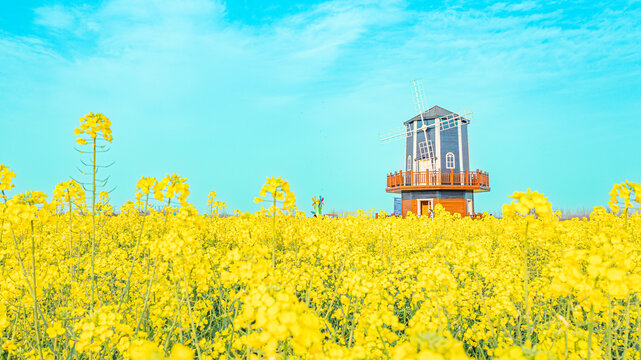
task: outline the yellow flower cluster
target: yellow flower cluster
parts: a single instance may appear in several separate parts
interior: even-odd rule
[[[141,340],[137,340],[132,344],[130,352],[130,360],[192,360],[194,352],[193,350],[181,344],[175,344],[172,349],[171,353],[169,357],[165,357],[161,349],[153,342]]]
[[[7,191],[11,190],[14,186],[12,183],[12,178],[16,176],[16,174],[3,164],[0,164],[0,191]]]
[[[543,194],[527,189],[527,192],[516,192],[510,197],[514,199],[511,203],[503,206],[503,215],[508,216],[517,213],[524,216],[529,214],[533,211],[538,217],[545,218],[550,218],[553,214],[551,205]]]
[[[640,293],[641,289],[641,276],[633,269],[636,265],[634,259],[638,257],[635,249],[628,246],[620,239],[597,238],[591,245],[595,247],[589,250],[583,249],[571,249],[560,259],[558,267],[550,269],[553,276],[550,290],[553,296],[566,296],[572,294],[578,303],[599,310],[606,308],[610,298],[626,300],[630,294]]]
[[[184,204],[187,197],[190,194],[189,190],[189,186],[186,182],[187,178],[182,178],[176,174],[168,175],[160,181],[156,181],[153,187],[155,200],[162,201],[167,198],[169,203],[175,196],[181,204]]]
[[[227,208],[227,204],[224,202],[216,199],[217,195],[216,191],[210,191],[208,195],[207,205],[210,209],[210,217],[213,217],[215,215],[219,215],[219,212],[225,210],[223,209]]]
[[[276,178],[274,177],[268,178],[266,182],[262,187],[260,191],[259,196],[254,199],[254,202],[259,203],[264,201],[263,197],[267,197],[267,193],[270,193],[273,203],[266,211],[263,207],[261,211],[271,214],[275,214],[280,210],[276,205],[276,201],[283,201],[282,206],[282,210],[287,210],[296,211],[296,201],[295,194],[289,189],[289,183],[280,177]]]
[[[421,333],[411,337],[407,342],[394,348],[391,358],[395,360],[413,359],[420,360],[464,360],[469,359],[461,342],[453,339],[427,333]]]
[[[251,349],[259,349],[262,354],[267,357],[276,357],[279,352],[279,343],[288,342],[294,355],[313,359],[322,354],[322,336],[320,320],[292,294],[274,287],[269,288],[261,283],[244,297],[245,303],[241,312],[233,323],[236,328],[244,328],[248,330],[239,338],[240,343]]]
[[[53,213],[52,209],[52,205],[47,203],[46,199],[48,195],[41,191],[27,191],[24,193],[18,194],[8,200],[4,198],[5,204],[3,218],[7,221],[2,221],[4,228],[7,229],[20,226],[27,227],[29,222],[34,221],[38,219],[42,222],[47,222]]]
[[[86,317],[80,319],[73,327],[73,332],[78,334],[78,339],[74,349],[80,353],[91,353],[95,355],[102,350],[105,345],[111,343],[115,345],[120,345],[121,347],[129,341],[128,337],[132,335],[132,330],[130,326],[121,323],[122,319],[122,315],[114,311],[113,307],[108,306],[97,310],[96,312]]]
[[[111,128],[111,121],[104,115],[100,113],[95,113],[91,112],[80,118],[81,126],[73,131],[75,135],[87,134],[92,139],[96,139],[98,134],[102,134],[104,140],[111,142],[113,139]],[[87,144],[87,139],[80,137],[75,140],[76,142],[81,145]]]
[[[620,184],[615,184],[609,194],[610,195],[610,199],[608,203],[612,211],[619,212],[620,208],[618,204],[619,204],[619,198],[621,198],[623,202],[623,211],[626,215],[628,213],[628,209],[633,208],[631,195],[634,191],[635,197],[634,201],[641,204],[641,184],[632,182],[626,180],[626,181]],[[638,208],[641,209],[641,206]]]
[[[72,181],[57,185],[50,204],[46,193],[34,191],[3,198],[0,208],[0,270],[5,281],[0,282],[0,358],[24,359],[203,359],[528,359],[639,359],[641,351],[641,214],[618,214],[597,206],[587,219],[560,220],[543,194],[532,191],[515,194],[504,219],[487,215],[475,220],[454,216],[437,207],[434,217],[372,217],[372,210],[337,219],[283,214],[269,217],[265,211],[212,219],[212,210],[202,215],[186,199],[189,192],[185,178],[169,175],[160,181],[145,176],[137,183],[135,201],[147,200],[150,194],[165,201],[165,208],[137,210],[130,200],[117,216],[112,216],[107,192],[99,195],[100,212],[92,215],[85,210],[81,187]],[[287,182],[280,178],[269,178],[260,195],[293,206],[294,197]],[[181,200],[181,208],[170,208],[172,198]],[[95,302],[88,294],[93,284]],[[631,205],[640,199],[628,196]],[[618,187],[617,196],[628,195]],[[95,252],[91,247],[95,230]]]
[[[70,210],[74,206],[78,209],[82,210],[85,212],[87,211],[86,206],[85,193],[80,184],[74,180],[58,183],[53,191],[52,201],[56,207],[61,207],[61,211],[64,210],[66,204]]]
[[[150,192],[154,187],[157,183],[156,179],[152,177],[142,177],[137,183],[137,191],[135,197],[137,200],[141,200],[142,196],[145,195],[149,195]]]

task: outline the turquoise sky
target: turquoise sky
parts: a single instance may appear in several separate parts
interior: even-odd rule
[[[509,2],[416,1],[338,1],[301,3],[253,1],[218,2],[206,0],[108,0],[96,2],[0,1],[0,161],[17,172],[15,193],[30,189],[51,192],[56,183],[76,176],[80,158],[75,151],[73,130],[86,112],[103,112],[113,121],[114,143],[104,162],[117,161],[108,171],[115,206],[134,196],[136,181],[142,176],[161,177],[174,172],[187,178],[192,190],[189,200],[203,210],[208,191],[215,190],[231,209],[256,210],[253,200],[267,176],[285,176],[297,196],[299,207],[311,211],[311,196],[324,194],[327,210],[381,209],[392,211],[393,195],[384,193],[386,173],[402,169],[404,156],[402,144],[379,144],[379,131],[398,126],[416,113],[409,85],[411,79],[423,79],[428,103],[459,112],[471,108],[476,118],[469,128],[471,166],[490,172],[491,192],[477,195],[476,210],[497,211],[513,191],[531,188],[545,193],[556,208],[574,209],[606,204],[612,184],[628,179],[641,182],[641,1]]]

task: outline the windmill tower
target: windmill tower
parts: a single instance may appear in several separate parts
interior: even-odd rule
[[[447,211],[465,216],[474,216],[474,193],[489,191],[489,175],[479,170],[470,170],[468,139],[467,127],[472,119],[472,112],[458,114],[438,106],[427,109],[422,81],[414,80],[411,85],[418,114],[404,122],[404,126],[381,134],[380,141],[384,143],[405,139],[404,169],[387,174],[387,192],[400,194],[402,201],[401,215],[406,215],[409,211],[418,215],[430,215],[436,204],[441,204]]]

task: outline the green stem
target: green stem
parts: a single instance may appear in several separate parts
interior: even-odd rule
[[[160,260],[157,258],[153,260],[153,267],[151,277],[148,283],[148,287],[147,287],[143,304],[142,313],[141,311],[140,317],[136,326],[134,334],[137,334],[140,327],[149,303],[151,289],[155,278],[157,263]],[[161,235],[161,239],[163,237],[166,231],[167,221],[168,217],[167,210],[170,204],[171,200],[169,197],[167,207],[163,210],[165,217],[163,227],[163,231]],[[148,270],[146,274],[149,274]],[[151,259],[151,253],[150,256]]]
[[[591,356],[591,342],[593,330],[593,323],[592,319],[593,311],[593,305],[590,305],[590,311],[588,317],[588,334],[587,343],[588,347],[587,352],[587,360],[590,360]]]
[[[341,265],[335,278],[336,283],[334,287],[334,291],[329,306],[325,315],[325,321],[327,322],[328,320],[336,298],[337,292],[339,285],[339,279],[341,274],[344,269],[345,264],[347,255],[347,253],[345,253],[343,259],[343,261]]]
[[[70,276],[73,283],[73,264],[71,260],[73,256],[73,243],[72,238],[73,234],[72,221],[72,213],[71,198],[69,189],[67,189],[67,191],[69,203],[68,202],[69,208],[69,248],[70,270]]]
[[[128,293],[130,286],[131,278],[135,265],[138,256],[139,248],[144,227],[146,216],[147,209],[148,205],[149,194],[147,194],[145,204],[144,212],[141,226],[138,238],[136,244],[135,250],[131,266],[127,278],[124,290],[119,301],[118,308],[117,312],[119,312],[124,301]]]
[[[29,278],[28,273],[24,265],[24,263],[20,254],[20,249],[17,240],[15,236],[15,232],[11,228],[11,233],[16,253],[16,256],[24,277],[28,289],[34,298],[37,300],[35,289],[35,282],[32,288]],[[39,311],[36,300],[34,303],[34,310],[36,314],[34,314],[34,319],[36,319],[36,329],[38,328],[37,319],[38,319],[37,314]],[[32,253],[35,253],[34,249],[35,245],[33,234],[33,222],[32,225]],[[3,189],[2,191],[2,197],[4,201],[5,209],[7,206],[7,201],[6,196]],[[35,254],[32,263],[34,267],[34,281],[35,279]],[[42,353],[39,345],[40,355],[42,360]],[[39,339],[37,344],[40,344]],[[39,336],[37,329],[36,332]]]
[[[197,351],[198,359],[200,360],[202,357],[197,335],[191,307],[191,302],[188,295],[186,298],[181,295],[181,298],[184,298],[188,309],[188,314],[190,322],[190,329],[192,334],[192,338],[194,342],[194,345]],[[184,264],[184,257],[181,257],[182,263],[183,279],[186,287],[188,283]],[[182,289],[180,289],[180,290],[182,294]],[[180,286],[180,284],[177,285]]]
[[[150,280],[149,280],[147,289],[146,290],[143,306],[141,313],[134,332],[134,337],[138,332],[141,325],[149,304],[150,294],[153,283],[155,279],[156,268],[158,259],[154,259],[153,267]]]
[[[607,352],[607,357],[608,359],[612,359],[612,331],[611,327],[612,317],[612,299],[608,296],[609,305],[608,308],[608,321],[606,326],[606,330]]]
[[[72,245],[73,247],[72,240],[73,233],[72,230],[72,206],[71,197],[69,189],[67,189],[67,193],[69,202],[68,201],[69,221],[69,250],[70,258],[72,255]]]
[[[277,196],[273,195],[273,206],[274,206],[272,215],[273,219],[272,224],[273,222],[272,231],[272,259],[273,267],[275,270],[276,266],[276,261],[275,240],[275,236],[276,216],[276,197]]]
[[[390,357],[387,348],[386,342],[382,335],[380,331],[380,327],[376,325],[376,329],[379,337],[383,346],[383,350],[385,355],[389,360]]]
[[[625,316],[626,322],[624,341],[623,353],[621,359],[627,359],[627,352],[629,344],[630,328],[630,307],[631,299],[629,294],[627,300]]]
[[[34,309],[33,307],[34,315],[34,321],[35,333],[39,354],[40,359],[43,360],[44,359],[42,349],[40,337],[39,324],[38,310],[37,289],[36,277],[35,244],[34,227],[33,220],[31,220],[31,236],[32,244],[31,248],[32,252],[32,260],[33,282],[33,292],[32,292],[34,304]]]
[[[96,235],[95,226],[95,206],[96,184],[96,139],[94,136],[93,141],[93,147],[92,180],[92,227],[91,250],[91,271],[90,275],[91,281],[90,306],[91,311],[93,312],[94,306],[94,301],[95,283],[94,285],[95,277],[95,233]]]
[[[524,265],[524,290],[525,294],[526,318],[527,336],[527,340],[530,345],[531,343],[531,336],[533,332],[531,318],[530,320],[531,314],[530,315],[531,310],[529,300],[529,279],[528,256],[528,248],[529,248],[527,240],[528,238],[528,232],[529,224],[526,222],[525,237]]]

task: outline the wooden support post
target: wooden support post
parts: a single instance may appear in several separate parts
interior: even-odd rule
[[[450,185],[454,185],[453,178],[453,169],[450,169]]]
[[[411,187],[414,183],[414,171],[412,170],[410,170],[410,185]]]
[[[464,185],[469,185],[469,170],[467,169],[465,169],[465,176]]]

